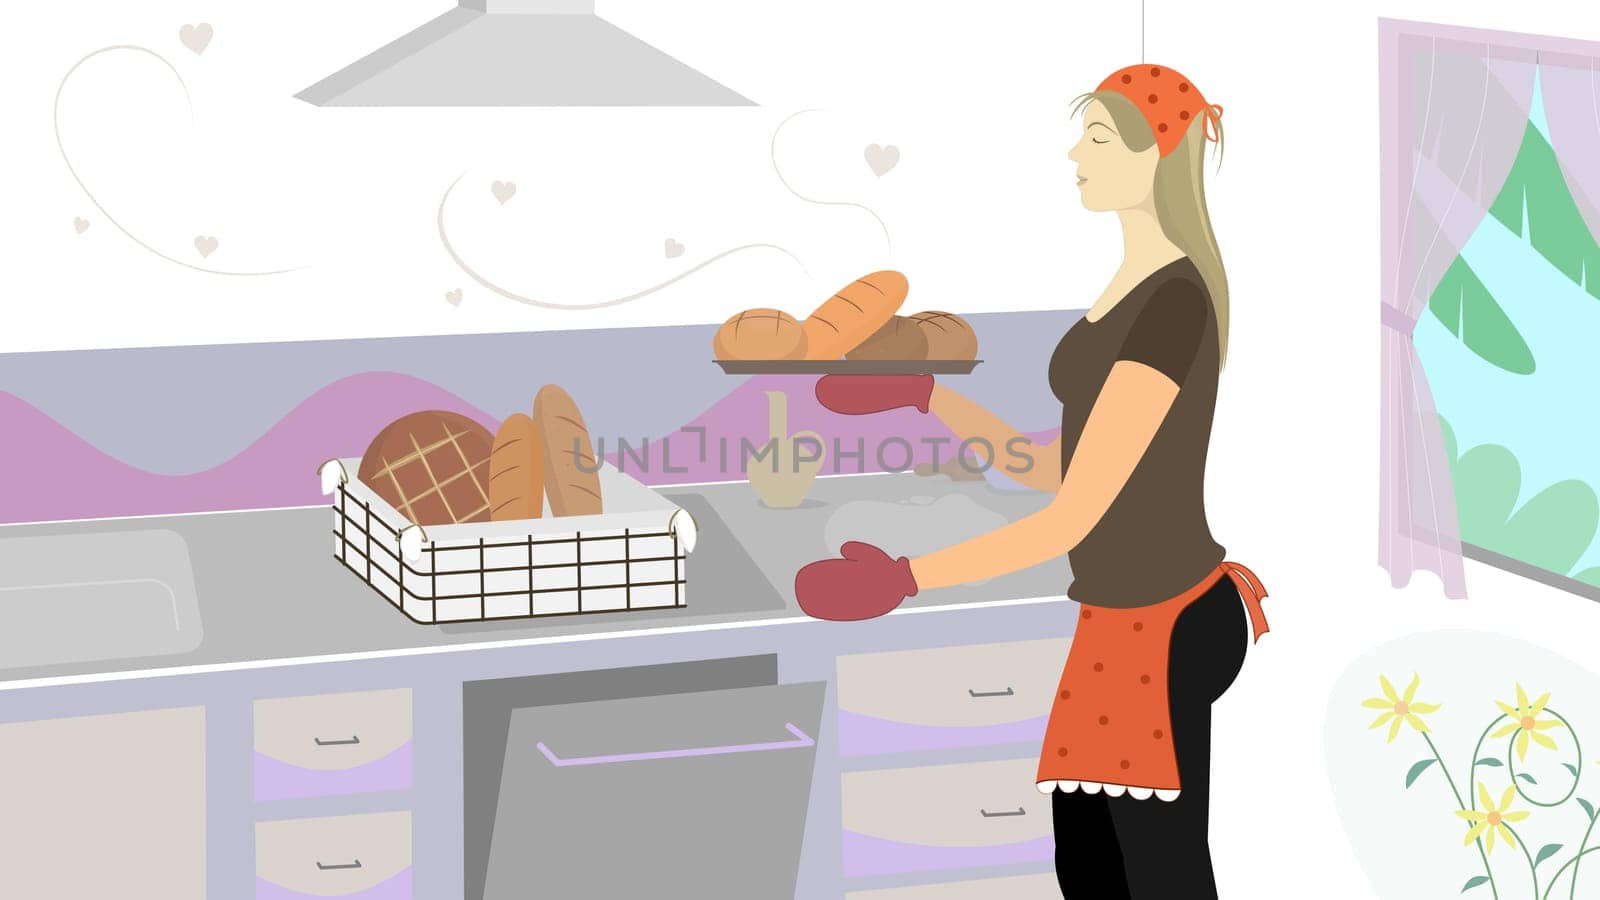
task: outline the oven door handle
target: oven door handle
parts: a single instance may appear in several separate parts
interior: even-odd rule
[[[702,756],[735,754],[812,747],[816,741],[791,722],[786,722],[785,728],[793,737],[789,739],[765,742],[703,746],[668,750],[632,752],[613,754],[571,757],[561,757],[543,741],[537,742],[536,747],[552,765],[559,767],[612,764]]]

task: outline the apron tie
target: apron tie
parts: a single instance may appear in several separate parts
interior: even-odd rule
[[[1262,605],[1262,600],[1268,596],[1267,591],[1254,573],[1242,564],[1224,561],[1220,567],[1233,581],[1242,598],[1250,617],[1254,640],[1258,642],[1261,636],[1269,631],[1268,625]]]

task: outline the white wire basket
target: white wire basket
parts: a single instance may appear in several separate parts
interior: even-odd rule
[[[323,493],[333,495],[333,556],[414,622],[429,624],[681,608],[687,606],[687,558],[695,543],[695,524],[690,514],[636,479],[604,463],[598,473],[606,509],[603,514],[431,526],[414,525],[357,478],[360,459],[329,459],[319,469]]]

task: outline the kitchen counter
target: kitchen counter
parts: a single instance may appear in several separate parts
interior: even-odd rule
[[[792,574],[805,562],[837,553],[830,540],[863,538],[897,554],[914,555],[1041,509],[1047,498],[1040,494],[999,492],[983,483],[905,474],[820,478],[802,507],[786,510],[766,509],[745,482],[662,488],[661,492],[692,513],[700,536],[688,563],[688,602],[685,608],[423,626],[410,621],[331,557],[332,512],[326,507],[0,527],[0,539],[168,529],[187,543],[203,636],[194,650],[154,657],[113,659],[0,670],[0,686],[14,687],[40,679],[92,680],[117,673],[155,673],[249,664],[284,664],[632,634],[809,620],[799,611],[792,594]],[[1063,559],[982,583],[922,592],[903,606],[904,610],[1061,596],[1071,576]]]

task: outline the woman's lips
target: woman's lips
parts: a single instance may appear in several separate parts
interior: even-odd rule
[[[1077,183],[1080,187],[1088,180],[1084,177],[1077,177]]]

